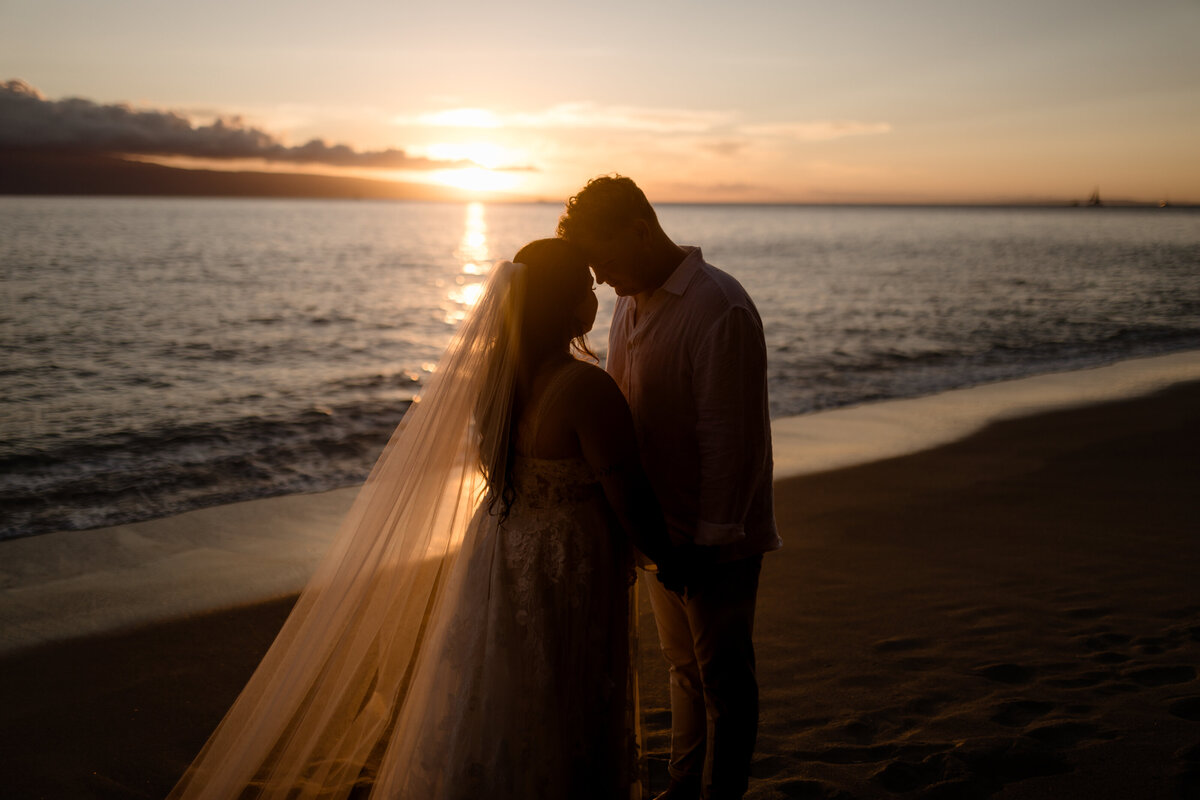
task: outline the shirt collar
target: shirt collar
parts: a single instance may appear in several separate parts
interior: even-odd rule
[[[694,246],[680,246],[688,254],[667,278],[659,288],[664,291],[677,296],[683,295],[704,262],[700,247]]]

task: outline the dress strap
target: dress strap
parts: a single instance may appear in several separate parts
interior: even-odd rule
[[[576,367],[583,362],[573,359],[556,370],[547,383],[537,403],[526,416],[522,439],[524,447],[522,448],[527,454],[531,454],[536,444],[541,422],[544,417],[544,411],[552,407],[569,385],[571,374]]]

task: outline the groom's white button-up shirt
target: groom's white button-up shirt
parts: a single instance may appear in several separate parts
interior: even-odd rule
[[[661,504],[673,536],[700,544],[723,546],[722,560],[747,557],[781,547],[773,512],[771,440],[766,380],[766,353],[761,318],[743,287],[731,276],[704,261],[699,247],[685,247],[687,256],[661,286],[651,294],[618,298],[610,331],[607,367],[631,405],[644,465]]]

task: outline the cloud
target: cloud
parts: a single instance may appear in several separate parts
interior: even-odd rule
[[[494,128],[499,127],[503,124],[498,115],[486,109],[472,108],[458,108],[445,110],[421,115],[416,119],[419,124],[432,127],[477,128]]]
[[[749,143],[743,140],[723,139],[714,141],[704,141],[699,143],[698,147],[713,154],[724,157],[732,157],[738,155],[747,148]]]
[[[888,123],[872,123],[844,120],[820,120],[805,122],[790,122],[743,126],[738,129],[740,133],[751,136],[788,138],[806,142],[831,140],[850,136],[883,134],[892,131],[892,126]]]
[[[663,134],[680,133],[701,133],[731,122],[734,116],[727,112],[719,111],[621,106],[608,106],[587,102],[572,102],[558,104],[541,110],[502,114],[479,108],[456,108],[410,117],[398,117],[394,119],[395,124],[459,128],[492,128],[505,127],[547,129],[575,129],[612,130]]]
[[[709,131],[714,127],[729,122],[732,115],[726,112],[683,109],[658,109],[627,106],[603,106],[591,103],[581,102],[560,104],[540,112],[513,115],[511,124],[527,127],[583,128],[640,131],[658,133],[699,133]]]
[[[79,97],[50,101],[34,88],[19,79],[0,83],[0,147],[81,153],[180,156],[210,159],[260,159],[276,162],[319,164],[340,167],[422,170],[451,169],[477,166],[470,160],[439,160],[409,155],[402,150],[358,151],[344,144],[331,145],[317,138],[298,146],[285,146],[277,137],[257,128],[246,126],[239,117],[219,118],[209,125],[194,125],[190,119],[173,111],[137,110],[125,104],[101,105]]]
[[[733,133],[735,137],[784,138],[805,142],[824,141],[852,136],[885,134],[892,130],[891,123],[844,120],[797,121],[738,126],[736,113],[728,111],[603,105],[589,102],[568,102],[535,111],[503,114],[482,108],[455,108],[414,116],[394,117],[394,124],[455,128],[485,128],[582,129],[620,131],[632,133],[714,135]],[[745,140],[726,137],[708,144],[704,148],[720,155],[733,155],[749,144]]]

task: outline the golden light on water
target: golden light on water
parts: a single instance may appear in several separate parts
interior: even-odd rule
[[[463,263],[462,272],[471,275],[485,275],[490,266],[490,253],[487,241],[487,227],[484,213],[485,209],[483,203],[473,202],[466,206],[465,230],[456,255]]]
[[[469,310],[478,302],[483,290],[483,277],[489,272],[491,265],[491,255],[487,239],[487,228],[485,216],[485,205],[474,201],[466,206],[463,237],[455,254],[462,262],[461,273],[455,279],[455,284],[448,293],[449,304],[446,308],[446,323],[456,324],[462,321]]]
[[[472,307],[478,302],[483,290],[483,284],[478,282],[466,283],[451,290],[449,296],[453,303],[466,307],[460,310],[458,318],[460,321],[465,315],[466,309]]]

